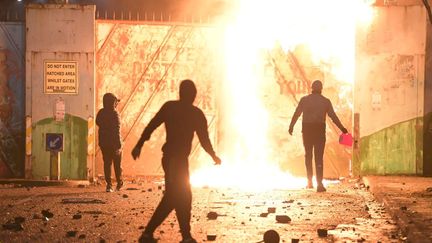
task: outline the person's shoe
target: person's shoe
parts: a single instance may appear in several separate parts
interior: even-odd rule
[[[106,192],[114,192],[114,191],[111,186],[107,186],[106,188]]]
[[[139,237],[138,242],[141,243],[156,243],[157,241],[158,240],[154,238],[152,234],[146,233],[141,233],[143,234]]]
[[[317,192],[326,192],[326,188],[321,184],[317,186]]]
[[[314,188],[313,185],[312,181],[308,181],[306,188],[307,189],[313,189]]]
[[[122,181],[118,183],[116,187],[116,190],[119,191],[120,191],[120,190],[123,186],[124,185],[123,181]]]
[[[179,242],[181,243],[196,243],[198,242],[194,239],[192,238],[188,238],[187,239],[183,239],[183,240]]]

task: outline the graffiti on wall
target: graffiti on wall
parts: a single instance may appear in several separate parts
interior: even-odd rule
[[[209,45],[210,41],[207,28],[191,26],[128,24],[105,23],[101,22],[98,26],[97,75],[96,88],[97,86],[96,110],[102,108],[102,96],[107,92],[111,92],[117,95],[121,100],[118,109],[121,116],[122,126],[122,134],[125,154],[130,154],[131,149],[139,138],[143,129],[150,119],[158,110],[164,102],[178,98],[178,87],[181,80],[186,79],[194,80],[198,89],[195,105],[199,106],[205,113],[214,134],[216,109],[215,84],[220,77],[214,64],[214,52]],[[147,158],[147,164],[133,162],[129,156],[125,156],[125,174],[158,174],[162,173],[160,165],[160,148],[165,139],[164,129],[157,129],[143,150],[143,157]],[[97,163],[100,163],[100,153],[96,153]],[[102,166],[97,166],[99,174]]]
[[[6,49],[0,49],[0,146],[0,178],[15,177],[21,177],[23,174],[23,166],[24,162],[23,157],[24,153],[23,142],[24,137],[23,130],[23,119],[24,109],[23,104],[24,100],[23,93],[23,70],[20,64],[16,59],[15,54]]]
[[[312,55],[305,46],[300,46],[288,51],[276,46],[269,53],[266,57],[268,61],[267,68],[268,78],[267,82],[275,84],[264,92],[271,94],[265,102],[271,116],[270,133],[274,157],[278,162],[281,168],[300,175],[304,174],[304,152],[302,144],[301,131],[301,120],[296,123],[294,136],[289,136],[287,132],[290,120],[299,101],[302,97],[311,93],[311,83],[318,79],[324,83],[323,95],[330,99],[337,114],[342,123],[351,131],[352,117],[352,106],[353,102],[352,93],[352,85],[348,82],[344,80],[339,80],[331,71],[331,64],[322,61],[318,64],[312,61]],[[325,154],[324,153],[325,168],[324,173],[326,177],[336,178],[342,176],[347,176],[349,172],[349,165],[352,151],[347,147],[341,146],[338,142],[340,131],[333,123],[330,119],[327,119],[327,140]]]

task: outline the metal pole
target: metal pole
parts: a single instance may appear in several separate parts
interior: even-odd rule
[[[60,156],[59,152],[55,151],[51,151],[50,154],[50,180],[60,180]]]

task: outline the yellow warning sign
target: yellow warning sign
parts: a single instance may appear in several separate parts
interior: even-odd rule
[[[76,61],[44,61],[44,93],[49,94],[78,94],[78,67]]]

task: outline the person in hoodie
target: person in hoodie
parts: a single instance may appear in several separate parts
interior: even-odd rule
[[[289,134],[292,135],[294,126],[301,114],[303,113],[302,122],[302,127],[303,143],[305,151],[305,163],[308,181],[307,188],[313,188],[312,178],[313,174],[312,161],[312,153],[314,153],[316,172],[317,192],[325,192],[326,190],[322,182],[323,178],[323,157],[326,139],[326,114],[330,117],[335,124],[343,133],[347,133],[347,129],[342,124],[334,111],[331,101],[321,94],[323,86],[321,80],[315,80],[312,84],[312,94],[302,97],[292,117],[289,127]]]
[[[104,174],[106,182],[106,192],[113,192],[111,177],[111,165],[114,164],[114,168],[117,185],[115,189],[120,190],[123,185],[121,164],[122,156],[122,141],[120,133],[120,127],[121,127],[119,115],[116,108],[120,100],[112,93],[106,93],[103,97],[103,108],[98,111],[96,118],[96,123],[99,128],[99,134],[98,139],[103,158],[104,166]]]
[[[222,160],[216,155],[209,138],[207,121],[205,116],[201,109],[193,105],[196,96],[197,90],[192,80],[183,80],[180,85],[179,92],[179,100],[169,101],[165,103],[150,121],[142,133],[141,137],[132,151],[132,155],[134,159],[139,158],[144,142],[149,140],[151,135],[155,129],[164,123],[166,132],[166,141],[162,148],[162,165],[165,175],[165,192],[159,204],[139,240],[139,242],[157,242],[153,235],[154,231],[164,220],[172,210],[175,210],[179,224],[182,237],[182,243],[193,243],[197,241],[192,238],[190,225],[192,202],[192,194],[189,179],[189,165],[188,158],[191,152],[192,142],[194,133],[196,133],[201,145],[204,149],[212,158],[215,164],[220,164]]]

